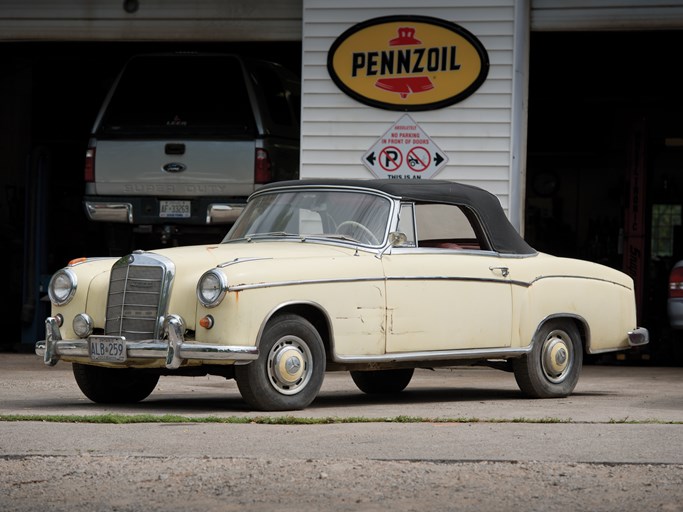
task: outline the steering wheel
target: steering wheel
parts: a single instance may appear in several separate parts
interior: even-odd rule
[[[349,233],[352,237],[356,231],[360,231],[362,233],[364,240],[362,239],[358,240],[359,242],[364,243],[369,243],[373,245],[379,245],[379,242],[375,236],[370,229],[363,225],[355,221],[348,220],[341,223],[337,226],[336,233],[339,234],[344,234],[340,232],[345,229],[343,228],[348,228]]]

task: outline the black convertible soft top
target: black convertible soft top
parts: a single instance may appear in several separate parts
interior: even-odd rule
[[[417,202],[431,202],[460,205],[468,207],[478,215],[489,238],[494,251],[505,254],[531,255],[537,253],[524,240],[509,221],[497,197],[486,190],[473,186],[445,180],[404,180],[380,179],[362,180],[340,179],[306,179],[270,183],[258,191],[305,186],[365,188],[382,192],[405,200]]]

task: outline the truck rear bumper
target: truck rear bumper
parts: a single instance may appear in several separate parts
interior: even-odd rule
[[[126,198],[102,198],[86,197],[84,201],[84,207],[86,215],[90,221],[135,224],[165,224],[172,223],[202,225],[229,224],[234,222],[244,209],[246,198],[174,198],[174,200],[183,200],[190,203],[190,214],[186,217],[163,217],[159,214],[160,210],[160,199],[136,197]]]

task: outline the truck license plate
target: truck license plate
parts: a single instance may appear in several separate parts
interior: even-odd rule
[[[88,338],[90,358],[92,361],[107,362],[116,362],[118,363],[125,362],[127,357],[125,342],[125,338],[112,336],[91,336]]]
[[[191,201],[173,200],[160,200],[160,209],[159,216],[165,218],[189,218],[191,214]]]

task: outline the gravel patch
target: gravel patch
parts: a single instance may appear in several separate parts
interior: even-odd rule
[[[387,511],[398,512],[475,511],[479,512],[512,510],[535,511],[683,511],[683,465],[661,464],[595,464],[577,463],[416,461],[219,458],[90,456],[84,454],[73,456],[17,456],[0,458],[0,509],[6,512],[87,512],[260,511],[276,509],[280,512],[324,511]]]

